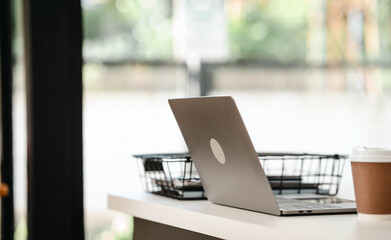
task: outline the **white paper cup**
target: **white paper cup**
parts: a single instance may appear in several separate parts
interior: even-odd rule
[[[359,213],[360,219],[368,219],[391,220],[391,149],[359,147],[354,149],[349,158],[351,162],[355,194],[356,198],[357,212]]]

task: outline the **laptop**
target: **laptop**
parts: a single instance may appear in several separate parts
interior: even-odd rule
[[[218,96],[216,97],[204,97],[169,99],[169,103],[189,150],[191,156],[201,179],[208,200],[213,203],[280,216],[287,215],[340,213],[351,213],[356,212],[356,206],[354,201],[339,199],[329,196],[312,194],[308,195],[304,194],[275,196],[267,177],[263,169],[235,102],[231,96]]]

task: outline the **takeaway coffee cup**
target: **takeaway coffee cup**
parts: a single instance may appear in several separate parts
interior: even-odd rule
[[[360,147],[354,149],[349,158],[350,158],[352,170],[357,209],[360,218],[377,219],[387,219],[391,220],[391,149]]]

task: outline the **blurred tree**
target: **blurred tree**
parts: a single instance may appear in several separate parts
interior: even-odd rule
[[[84,29],[84,56],[86,59],[105,60],[144,59],[154,60],[159,59],[165,60],[172,58],[172,36],[171,32],[172,25],[171,0],[110,0],[102,1],[84,0],[83,5]]]
[[[173,38],[172,33],[173,9],[173,0],[83,0],[84,28],[84,59],[107,60],[121,60],[126,59],[149,60],[173,60]],[[309,0],[224,0],[227,11],[231,59],[244,59],[286,63],[293,62],[305,62],[308,50],[306,44],[308,43],[310,14]],[[377,44],[370,31],[376,25],[379,29],[379,42],[380,54],[370,53],[368,59],[366,50],[371,49],[369,45],[365,48],[364,57],[356,61],[377,61],[386,62],[390,61],[391,38],[390,25],[390,0],[379,0],[375,3],[364,4],[362,12],[366,15],[366,20],[371,19],[371,25],[367,25],[366,43],[370,35],[372,40],[372,46]],[[346,44],[338,44],[334,41],[345,42],[335,35],[339,33],[342,37],[348,34],[346,27],[342,26],[339,30],[334,26],[325,27],[328,44],[324,50],[328,56],[338,55],[336,62],[342,62],[340,54],[345,52]],[[329,6],[335,3],[344,4],[350,1],[341,1],[329,0],[318,4],[325,4]],[[330,20],[343,24],[347,19],[338,20],[333,17],[327,20],[330,25]],[[325,14],[329,17],[334,13],[329,8],[324,8]],[[327,62],[333,62],[335,58],[329,57]],[[372,6],[372,11],[368,12],[368,6]],[[354,10],[346,9],[342,11]]]
[[[307,3],[305,0],[287,1],[272,0],[256,1],[246,1],[234,0],[229,2],[228,7],[229,20],[230,42],[231,54],[233,58],[246,59],[254,59],[283,62],[301,61],[304,62],[306,54],[307,7]]]
[[[380,52],[380,61],[384,63],[389,63],[391,60],[391,2],[388,0],[378,0],[377,3],[378,4],[377,9],[378,10],[377,14],[379,29],[379,36]]]

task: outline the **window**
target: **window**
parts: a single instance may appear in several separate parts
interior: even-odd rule
[[[167,102],[168,98],[205,94],[231,95],[236,99],[256,149],[260,151],[297,151],[347,154],[357,145],[384,146],[391,141],[390,110],[391,73],[390,69],[391,37],[390,1],[311,0],[131,0],[82,0],[84,24],[83,70],[84,96],[84,167],[86,239],[124,239],[132,235],[132,218],[106,210],[106,195],[110,193],[142,190],[133,154],[183,151],[187,149]],[[21,24],[18,19],[14,41],[17,58],[15,68],[15,179],[24,179],[25,166],[24,103],[23,68],[20,63],[23,55]],[[25,239],[24,203],[25,185],[24,181],[16,181],[17,239]],[[353,195],[349,166],[346,166],[341,190],[342,196],[348,197]],[[15,18],[21,19],[20,1],[15,1]]]

